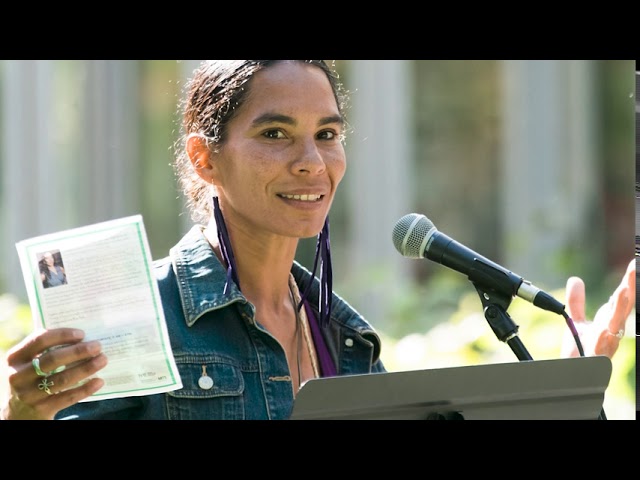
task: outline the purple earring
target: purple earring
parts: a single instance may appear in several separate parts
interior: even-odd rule
[[[312,274],[315,277],[319,259],[321,263],[320,268],[320,272],[319,319],[319,324],[324,327],[328,326],[331,312],[332,300],[332,268],[330,248],[329,223],[329,219],[327,216],[322,230],[318,235],[316,246],[316,250]],[[297,309],[300,309],[309,293],[312,282],[310,281],[305,290]]]
[[[213,200],[213,204],[214,216],[216,224],[217,235],[220,246],[222,256],[227,265],[227,270],[225,287],[223,293],[226,294],[228,290],[231,281],[234,281],[239,289],[240,289],[239,281],[237,277],[237,271],[235,261],[226,226],[219,204],[218,197],[214,195]]]
[[[323,227],[317,238],[316,249],[312,274],[312,278],[315,274],[320,260],[320,276],[319,311],[319,324],[324,327],[328,327],[332,304],[332,266],[330,248],[329,219],[327,216]],[[219,204],[218,197],[214,195],[213,200],[214,217],[217,229],[217,234],[222,256],[227,265],[227,270],[224,294],[226,294],[231,281],[235,282],[240,291],[240,288],[235,261],[226,226]],[[299,310],[308,296],[312,282],[308,283],[298,305]]]

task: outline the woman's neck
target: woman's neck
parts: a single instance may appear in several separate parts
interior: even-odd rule
[[[294,238],[273,236],[263,237],[252,235],[245,235],[242,231],[229,231],[229,239],[235,260],[236,272],[241,291],[248,298],[252,298],[261,303],[270,303],[275,306],[282,305],[283,299],[290,297],[289,284],[289,276],[295,256],[298,240]],[[205,235],[222,264],[226,266],[222,256],[214,222],[203,231]]]

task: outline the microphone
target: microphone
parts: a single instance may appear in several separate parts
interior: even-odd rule
[[[563,315],[565,306],[547,293],[536,287],[518,275],[489,260],[461,244],[439,231],[427,217],[421,214],[411,213],[398,220],[393,230],[393,243],[398,252],[408,258],[426,258],[448,267],[467,276],[470,281],[477,285],[511,297],[518,296],[538,307],[558,314]]]

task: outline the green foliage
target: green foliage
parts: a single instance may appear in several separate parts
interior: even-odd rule
[[[0,356],[4,356],[5,352],[12,346],[20,341],[31,331],[32,327],[31,313],[30,308],[26,305],[19,303],[15,297],[6,294],[0,295]]]
[[[446,322],[442,322],[427,330],[423,334],[415,333],[398,338],[384,332],[382,358],[388,370],[399,371],[518,361],[508,344],[501,342],[493,332],[483,314],[482,306],[477,293],[470,293],[462,296],[456,309]],[[561,358],[561,348],[563,341],[572,341],[571,333],[563,317],[542,310],[519,298],[514,298],[507,312],[518,327],[518,335],[534,360]],[[611,380],[605,396],[604,409],[609,419],[635,419],[635,312],[632,312],[627,322],[627,331],[612,362],[613,368]],[[563,298],[564,291],[549,292],[557,298]],[[407,315],[413,314],[408,310]]]
[[[392,304],[389,310],[389,324],[382,327],[395,337],[401,337],[417,331],[424,331],[435,326],[450,317],[457,310],[459,298],[470,288],[468,282],[462,282],[460,276],[452,272],[444,272],[434,276],[424,284],[415,284],[407,285],[402,292],[396,292],[395,296],[391,297]]]
[[[415,332],[423,332],[448,319],[457,310],[460,297],[470,291],[475,291],[463,277],[453,271],[444,269],[424,282],[389,283],[390,269],[382,264],[350,272],[346,277],[339,279],[335,289],[341,296],[349,301],[378,329],[384,331],[386,335],[395,338],[400,338]],[[383,303],[384,313],[379,315],[376,310],[371,308],[371,302],[366,301],[373,296],[380,296],[386,299]]]
[[[4,360],[7,350],[20,341],[29,333],[32,327],[30,308],[24,304],[20,304],[16,298],[7,294],[0,294],[0,404],[2,404],[8,393],[8,384],[6,380],[6,373],[4,367]]]

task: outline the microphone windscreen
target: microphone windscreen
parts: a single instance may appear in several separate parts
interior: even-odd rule
[[[393,230],[392,238],[395,247],[401,255],[411,258],[423,258],[426,241],[433,232],[434,234],[437,230],[433,223],[423,215],[415,213],[411,213],[404,216],[398,220]]]

